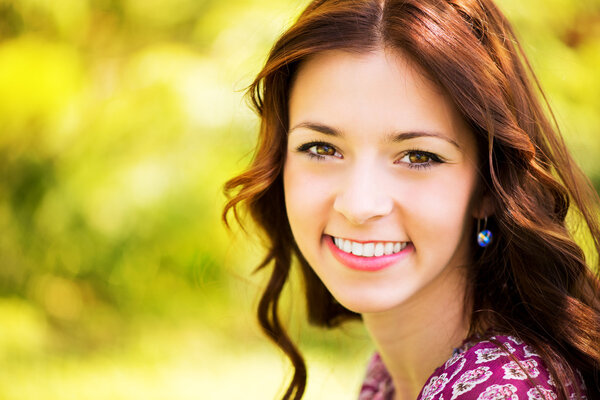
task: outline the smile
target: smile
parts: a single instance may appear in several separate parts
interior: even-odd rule
[[[350,240],[334,237],[333,236],[333,241],[336,247],[345,253],[352,254],[356,256],[367,257],[379,257],[385,255],[390,255],[398,253],[404,249],[409,242],[355,242]]]
[[[356,242],[349,240],[325,235],[324,240],[326,245],[329,249],[336,260],[347,267],[354,270],[375,272],[399,264],[414,251],[414,247],[411,242],[381,242],[377,241],[369,242]]]

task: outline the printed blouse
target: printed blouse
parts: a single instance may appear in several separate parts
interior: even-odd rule
[[[451,358],[433,372],[416,400],[499,400],[503,399],[516,400],[554,400],[558,398],[556,385],[540,357],[531,347],[513,336],[493,336],[488,340],[467,342],[460,348],[455,350]],[[378,354],[374,354],[367,368],[367,373],[359,394],[359,400],[391,400],[395,394],[391,378]],[[568,388],[571,400],[576,398],[576,391],[572,383]],[[580,394],[585,400],[585,387],[580,384]]]

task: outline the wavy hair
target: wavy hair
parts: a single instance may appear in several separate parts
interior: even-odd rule
[[[295,257],[298,261],[304,277],[309,322],[331,328],[345,320],[360,317],[337,303],[309,266],[295,244],[285,211],[282,176],[287,144],[288,104],[291,84],[300,65],[311,55],[333,49],[362,53],[382,48],[401,51],[422,67],[439,86],[445,90],[469,125],[477,140],[482,188],[492,200],[495,212],[490,224],[496,238],[493,244],[483,250],[473,249],[473,261],[467,271],[470,321],[470,334],[484,335],[491,330],[515,335],[532,345],[544,359],[558,386],[559,397],[567,399],[569,383],[583,378],[590,399],[600,399],[600,287],[598,257],[600,253],[599,199],[588,180],[570,156],[539,84],[506,18],[490,0],[314,0],[273,46],[265,65],[249,88],[247,94],[261,121],[256,153],[248,169],[224,184],[228,200],[223,213],[225,224],[229,211],[240,222],[238,209],[243,206],[268,239],[268,253],[257,269],[271,268],[270,279],[258,304],[258,318],[263,331],[289,356],[295,372],[282,399],[301,399],[306,386],[306,366],[300,353],[282,326],[278,313],[278,302]],[[572,221],[577,221],[592,242],[589,260],[573,236]]]

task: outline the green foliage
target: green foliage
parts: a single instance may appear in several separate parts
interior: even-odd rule
[[[249,160],[257,124],[242,98],[243,90],[262,63],[273,40],[306,2],[254,0],[0,0],[0,292],[0,317],[4,323],[0,338],[0,367],[7,372],[0,380],[0,397],[5,398],[74,398],[125,398],[123,392],[153,398],[202,398],[199,384],[190,383],[203,374],[217,380],[220,373],[201,358],[202,353],[218,366],[234,365],[241,354],[270,372],[281,365],[268,357],[251,315],[257,283],[244,280],[261,253],[243,244],[248,238],[233,240],[221,227],[222,184]],[[582,166],[600,188],[600,73],[600,3],[590,0],[507,0],[500,3],[514,21],[571,146]],[[339,343],[354,335],[323,337],[309,329],[302,342],[323,372]],[[85,386],[99,386],[93,377],[108,370],[114,389],[86,391]],[[260,398],[261,388],[250,380],[260,378],[242,364],[231,371],[244,377]],[[200,382],[229,399],[242,392],[205,380]],[[344,368],[354,381],[328,387],[352,394],[359,369]],[[46,392],[12,382],[24,382],[34,370]],[[169,385],[169,370],[156,366],[165,358],[176,373],[175,383]],[[359,334],[357,357],[363,361],[369,348]],[[66,375],[72,390],[66,396],[60,385]],[[134,375],[128,386],[118,370]],[[273,378],[271,393],[275,393],[281,380]],[[241,340],[253,343],[253,350],[237,344]],[[174,349],[179,342],[193,350]],[[148,355],[155,346],[159,355]],[[223,370],[226,379],[237,379]]]

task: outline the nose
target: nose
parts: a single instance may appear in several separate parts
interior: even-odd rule
[[[334,200],[334,210],[341,214],[354,225],[361,225],[373,220],[375,220],[391,213],[393,208],[393,199],[389,192],[389,185],[386,185],[382,176],[372,169],[368,168],[357,168],[345,179],[345,183],[342,184]]]

